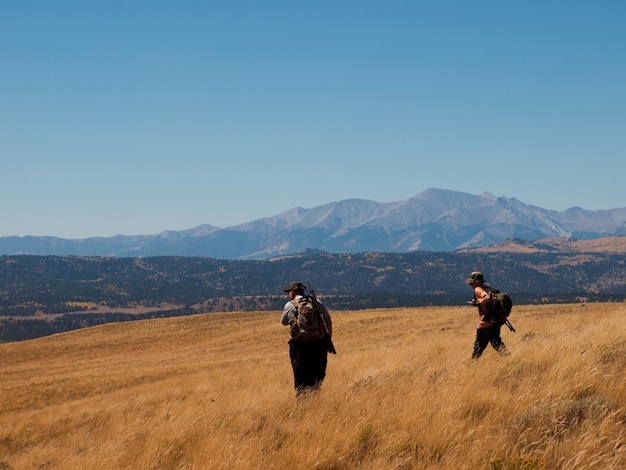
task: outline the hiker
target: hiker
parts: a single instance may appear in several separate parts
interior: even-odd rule
[[[295,391],[298,396],[307,391],[318,390],[321,386],[326,374],[330,335],[332,334],[332,325],[331,318],[325,306],[315,299],[320,313],[315,312],[314,318],[318,334],[314,333],[307,337],[303,335],[297,321],[298,312],[305,309],[304,305],[310,297],[304,297],[305,287],[301,282],[292,282],[284,288],[290,299],[284,306],[281,318],[281,324],[290,326],[289,352],[294,378]],[[321,322],[320,314],[322,315],[326,325]]]
[[[474,290],[474,298],[467,303],[478,307],[478,311],[479,319],[477,323],[476,337],[473,349],[472,358],[478,360],[489,343],[499,353],[503,356],[510,354],[500,336],[501,324],[490,321],[490,301],[491,297],[490,292],[491,288],[485,281],[482,272],[475,271],[470,274],[466,282]]]

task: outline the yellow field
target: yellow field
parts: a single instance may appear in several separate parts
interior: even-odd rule
[[[501,358],[490,346],[477,362],[470,359],[475,330],[475,309],[467,307],[378,310],[333,313],[337,356],[330,356],[327,380],[320,392],[296,401],[287,349],[287,328],[279,324],[280,312],[215,314],[107,325],[25,342],[0,345],[0,469],[402,469],[626,469],[626,306],[622,304],[571,305],[515,306],[511,320],[518,332],[503,331],[503,339],[512,355]]]

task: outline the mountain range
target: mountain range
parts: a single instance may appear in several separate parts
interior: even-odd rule
[[[403,201],[384,203],[360,199],[348,199],[308,209],[296,207],[276,215],[225,228],[203,225],[183,231],[167,231],[154,235],[121,235],[80,239],[66,239],[57,237],[23,236],[0,237],[0,255],[28,254],[35,255],[139,257],[156,256],[196,256],[223,259],[257,260],[298,253],[310,249],[338,253],[378,252],[405,253],[420,251],[442,252],[487,246],[511,239],[532,240],[555,237],[587,239],[626,235],[626,208],[592,211],[574,207],[560,212],[525,204],[515,198],[498,197],[490,193],[475,195],[456,191],[431,188]]]

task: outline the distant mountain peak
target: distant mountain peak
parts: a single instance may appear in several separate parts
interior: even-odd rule
[[[477,195],[443,189],[429,188],[414,196],[397,202],[384,203],[363,199],[347,199],[307,209],[300,207],[291,208],[276,215],[221,229],[207,224],[180,231],[166,231],[156,235],[101,237],[73,240],[51,237],[0,237],[0,254],[72,255],[85,256],[196,256],[229,259],[263,259],[286,255],[297,255],[305,250],[319,250],[339,253],[374,252],[448,251],[492,245],[510,239],[529,241],[554,237],[586,239],[626,235],[626,208],[597,211],[587,211],[577,207],[558,212],[525,204],[515,198],[499,197],[487,192]]]

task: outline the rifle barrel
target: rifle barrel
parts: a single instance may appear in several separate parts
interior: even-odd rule
[[[331,354],[336,354],[336,350],[332,341],[331,334],[324,317],[323,313],[320,308],[314,291],[311,286],[309,281],[307,279],[307,285],[312,302],[315,310],[320,317],[326,333],[327,345],[328,352],[333,353]]]

